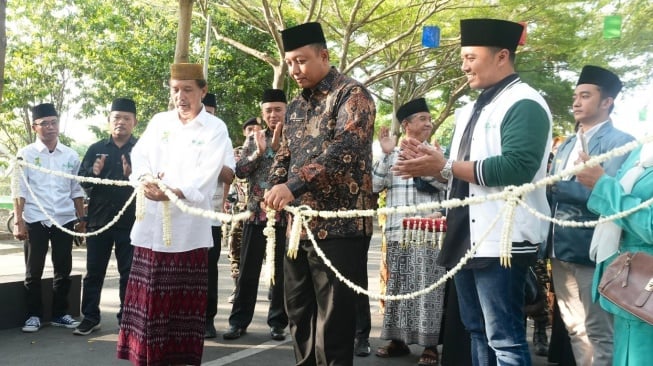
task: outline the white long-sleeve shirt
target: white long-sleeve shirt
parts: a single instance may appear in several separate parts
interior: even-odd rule
[[[132,172],[130,179],[136,183],[143,174],[150,174],[156,177],[162,175],[162,180],[168,187],[180,189],[185,197],[182,201],[190,206],[212,211],[211,200],[216,188],[218,177],[226,158],[226,152],[231,145],[226,126],[223,121],[202,109],[196,118],[184,125],[175,110],[157,114],[151,120],[144,133],[131,152]],[[162,252],[183,252],[213,245],[211,233],[211,219],[184,213],[170,202],[171,218],[171,246],[165,246],[163,239],[163,203],[147,200],[144,220],[135,222],[131,234],[132,244]]]
[[[212,198],[212,203],[214,211],[222,213],[224,204],[224,187],[225,183],[218,179],[217,186],[216,190]],[[235,157],[233,152],[233,148],[230,144],[225,150],[225,157],[224,166],[230,168],[233,173],[235,170]],[[222,222],[219,220],[212,220],[212,226],[221,226]]]
[[[83,190],[77,181],[29,168],[23,170],[30,188],[34,192],[34,196],[29,192],[24,179],[20,179],[18,196],[25,199],[23,214],[24,221],[28,223],[42,222],[51,227],[52,223],[36,204],[36,199],[46,211],[58,224],[63,225],[76,219],[76,213],[73,199],[85,196]],[[51,153],[41,140],[37,139],[36,141],[20,150],[17,155],[27,162],[47,169],[77,175],[80,164],[78,154],[70,148],[58,142]]]

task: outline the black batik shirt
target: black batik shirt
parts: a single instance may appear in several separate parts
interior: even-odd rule
[[[313,89],[305,89],[288,105],[281,146],[275,157],[270,179],[271,185],[285,183],[296,198],[290,205],[306,205],[316,210],[327,211],[371,209],[376,204],[372,190],[372,146],[375,116],[375,105],[370,93],[363,85],[332,68],[324,79]],[[314,218],[308,223],[317,239],[372,236],[372,217],[361,218],[336,218],[332,219]]]

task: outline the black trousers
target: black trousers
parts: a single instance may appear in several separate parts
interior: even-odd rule
[[[371,317],[369,297],[360,293],[357,297],[356,310],[356,339],[361,340],[365,340],[369,339],[371,328]],[[367,269],[368,261],[369,241],[365,250],[365,255],[361,256],[359,265],[356,267],[360,269],[359,278],[355,283],[365,289],[368,289],[368,276]]]
[[[221,226],[211,226],[212,232],[213,246],[208,251],[208,282],[206,320],[212,320],[217,315],[218,293],[218,262],[220,257],[221,245],[221,237],[222,235]]]
[[[444,316],[440,334],[440,342],[442,345],[441,366],[472,366],[471,353],[471,341],[470,334],[465,328],[460,317],[460,313],[456,288],[453,278],[446,281],[445,288],[445,303]]]
[[[253,317],[257,297],[262,264],[266,249],[266,238],[262,231],[266,226],[249,223],[245,223],[243,231],[238,282],[232,310],[229,319],[229,325],[247,329]],[[285,243],[286,239],[285,235],[286,227],[275,226],[275,273],[271,299],[268,312],[267,322],[270,327],[278,327],[285,328],[289,322],[284,305],[283,299]]]
[[[73,236],[65,233],[54,226],[48,227],[40,222],[26,223],[29,239],[24,242],[24,250],[26,269],[26,274],[24,285],[26,290],[27,316],[34,316],[43,317],[41,289],[41,282],[48,248],[50,243],[52,249],[51,258],[54,270],[52,316],[57,317],[67,314],[69,304],[67,299],[71,284],[70,275],[72,267],[72,248]],[[70,222],[63,226],[72,231],[74,223]]]
[[[115,244],[115,253],[119,276],[119,290],[120,308],[117,314],[118,321],[121,321],[124,298],[132,262],[133,252],[133,247],[130,240],[130,228],[117,228],[113,227],[98,235],[87,237],[86,273],[83,280],[82,311],[84,318],[96,322],[100,322],[101,316],[99,304],[104,281],[108,264],[110,260],[112,250]],[[89,231],[94,231],[100,228],[89,228]]]
[[[354,338],[356,331],[356,311],[352,311],[356,306],[359,296],[344,283],[340,281],[318,256],[311,241],[301,241],[296,259],[286,258],[284,266],[286,304],[296,360],[296,365],[311,365],[349,366],[353,365]],[[320,240],[316,242],[335,268],[346,278],[356,280],[360,278],[362,257],[366,256],[371,237],[350,238]]]

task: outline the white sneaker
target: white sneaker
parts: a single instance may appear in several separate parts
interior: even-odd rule
[[[63,328],[73,329],[77,327],[80,323],[80,322],[72,318],[70,315],[67,314],[62,316],[58,317],[52,319],[51,324],[51,325],[59,327],[65,327]]]
[[[41,325],[40,321],[40,317],[32,316],[26,320],[25,324],[22,328],[22,331],[31,333],[36,332],[40,329]]]

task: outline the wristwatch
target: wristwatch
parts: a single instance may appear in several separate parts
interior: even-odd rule
[[[452,180],[453,176],[452,168],[454,160],[449,158],[440,172],[440,174],[443,178],[447,180]]]

